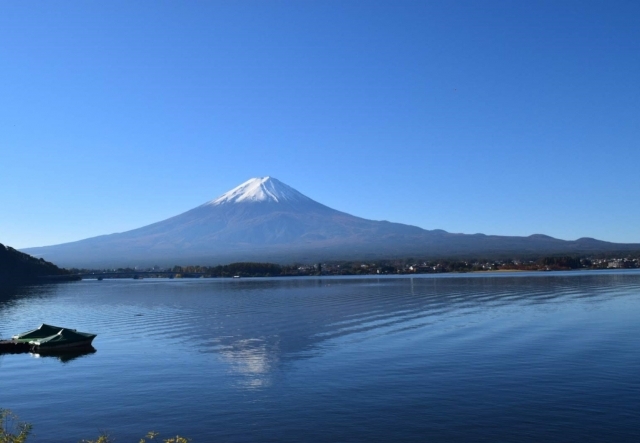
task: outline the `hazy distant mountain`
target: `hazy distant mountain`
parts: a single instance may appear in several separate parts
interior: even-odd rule
[[[25,249],[30,254],[47,259],[68,267],[88,267],[139,266],[186,264],[210,265],[235,261],[269,261],[287,263],[302,261],[404,257],[411,256],[428,258],[512,255],[529,255],[640,250],[640,244],[616,244],[585,238],[574,241],[565,241],[542,235],[518,237],[454,234],[441,230],[426,230],[405,224],[368,220],[329,208],[307,197],[275,178],[265,177],[251,179],[216,199],[177,216],[127,232],[101,236],[65,244]]]

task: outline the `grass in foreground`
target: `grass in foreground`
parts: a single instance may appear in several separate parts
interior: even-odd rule
[[[9,410],[0,408],[0,443],[25,443],[32,430],[32,424],[19,421],[19,418]],[[113,439],[110,438],[108,434],[105,433],[93,440],[82,440],[82,443],[113,443]],[[167,439],[160,440],[165,443],[187,443],[191,440],[178,435]],[[151,431],[138,441],[141,443],[146,443],[159,437],[159,433]]]

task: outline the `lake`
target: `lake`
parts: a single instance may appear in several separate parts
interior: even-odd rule
[[[0,408],[8,408],[35,426],[32,442],[78,442],[106,430],[120,442],[136,442],[150,429],[168,437],[177,433],[201,442],[560,442],[640,441],[640,271],[592,271],[588,272],[491,273],[423,276],[238,279],[197,279],[95,280],[0,291],[0,337],[6,337],[48,323],[99,334],[94,343],[97,352],[72,358],[47,357],[28,354],[0,356]]]

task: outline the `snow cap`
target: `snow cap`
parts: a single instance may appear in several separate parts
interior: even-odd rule
[[[253,178],[245,182],[214,200],[206,204],[209,205],[216,205],[245,202],[245,203],[260,202],[279,202],[308,200],[308,198],[294,189],[274,178],[267,176],[268,177]]]

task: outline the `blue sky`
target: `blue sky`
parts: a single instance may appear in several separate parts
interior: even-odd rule
[[[180,213],[214,198],[252,177],[271,175],[328,206],[366,218],[399,222],[453,232],[522,235],[542,233],[569,240],[585,236],[619,242],[640,242],[640,80],[640,2],[547,1],[258,1],[4,2],[0,7],[0,206],[0,243],[20,248],[61,243],[136,228]]]

